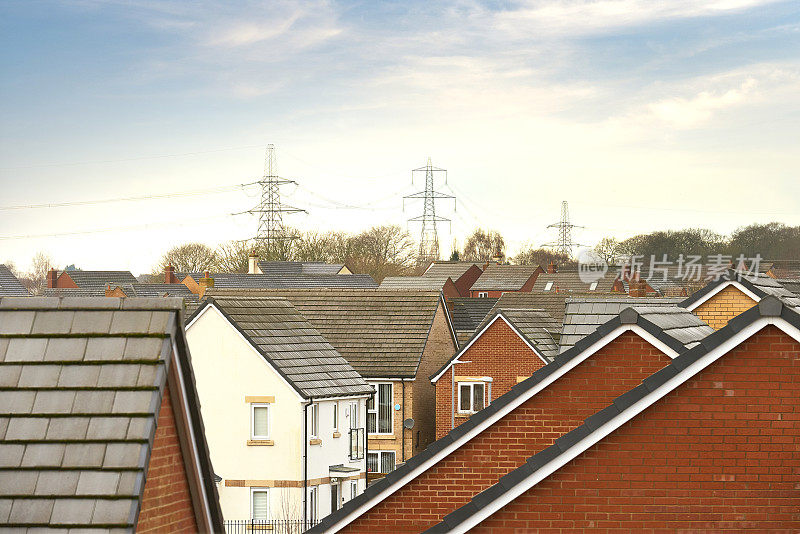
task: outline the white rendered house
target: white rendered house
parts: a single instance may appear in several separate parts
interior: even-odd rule
[[[365,431],[367,414],[366,401],[374,390],[288,301],[279,297],[235,297],[209,298],[190,316],[186,329],[212,464],[219,481],[219,495],[225,520],[304,521],[313,524],[363,491],[366,485]]]

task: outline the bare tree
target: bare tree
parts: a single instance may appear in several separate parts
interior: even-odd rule
[[[552,263],[562,268],[574,266],[575,262],[568,256],[547,248],[525,248],[511,259],[515,264],[522,265],[540,265],[545,270],[550,263]]]
[[[382,281],[386,276],[393,276],[409,274],[413,271],[416,260],[414,243],[407,232],[400,227],[395,225],[374,227],[350,238],[350,253],[346,262],[356,272],[369,274],[378,282]]]
[[[608,265],[612,265],[616,263],[619,257],[618,249],[619,247],[619,243],[614,237],[605,237],[594,247],[593,251],[596,255],[604,260]]]
[[[176,271],[183,272],[201,272],[205,270],[210,270],[215,268],[217,259],[215,251],[206,245],[201,243],[187,243],[171,248],[161,259],[157,270],[162,273],[167,265],[172,265]]]
[[[53,261],[50,255],[44,252],[40,251],[33,257],[31,270],[19,280],[26,287],[31,294],[36,295],[41,295],[46,285],[47,274],[53,266]]]
[[[505,243],[503,237],[496,231],[491,230],[487,231],[480,229],[476,229],[470,237],[466,240],[461,256],[461,260],[477,262],[489,261],[499,257],[501,262],[505,260]]]

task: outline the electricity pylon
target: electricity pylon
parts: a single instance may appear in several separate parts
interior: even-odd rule
[[[426,166],[412,170],[412,185],[414,180],[414,173],[425,171],[425,190],[420,192],[405,196],[404,199],[424,199],[424,208],[421,216],[408,219],[408,222],[422,222],[418,262],[423,263],[440,260],[439,243],[437,228],[437,222],[451,222],[450,219],[436,215],[436,199],[442,198],[455,200],[454,196],[439,192],[434,189],[434,173],[443,172],[445,176],[445,185],[447,180],[447,170],[433,167],[429,156]]]
[[[547,228],[558,228],[558,237],[557,242],[543,245],[554,247],[556,251],[571,258],[573,248],[578,245],[572,241],[572,228],[584,228],[581,226],[571,224],[569,219],[568,202],[562,200],[561,209],[561,218],[559,222],[548,225]]]

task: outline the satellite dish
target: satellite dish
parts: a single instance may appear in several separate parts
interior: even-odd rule
[[[415,423],[414,419],[413,418],[409,418],[404,420],[403,424],[404,428],[408,429],[412,429],[414,427]]]

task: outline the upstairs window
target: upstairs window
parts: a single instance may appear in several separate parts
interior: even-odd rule
[[[339,430],[339,424],[338,420],[339,410],[338,402],[334,402],[333,405],[333,427],[335,433]]]
[[[251,488],[251,520],[264,521],[268,520],[269,509],[268,492],[268,488]]]
[[[479,298],[488,298],[488,292],[479,292],[478,295]]]
[[[458,409],[459,413],[474,413],[484,408],[485,390],[485,385],[481,382],[477,382],[465,383],[461,382],[458,386]]]
[[[315,438],[319,436],[319,404],[314,403],[310,409],[310,415],[311,419],[310,424],[310,431],[311,437]]]
[[[269,425],[269,404],[253,403],[251,405],[251,439],[258,440],[264,440],[269,439],[270,430]]]
[[[374,385],[376,386],[376,392],[374,396],[368,400],[367,421],[367,432],[375,434],[393,434],[392,408],[393,388],[393,383],[379,383]]]

